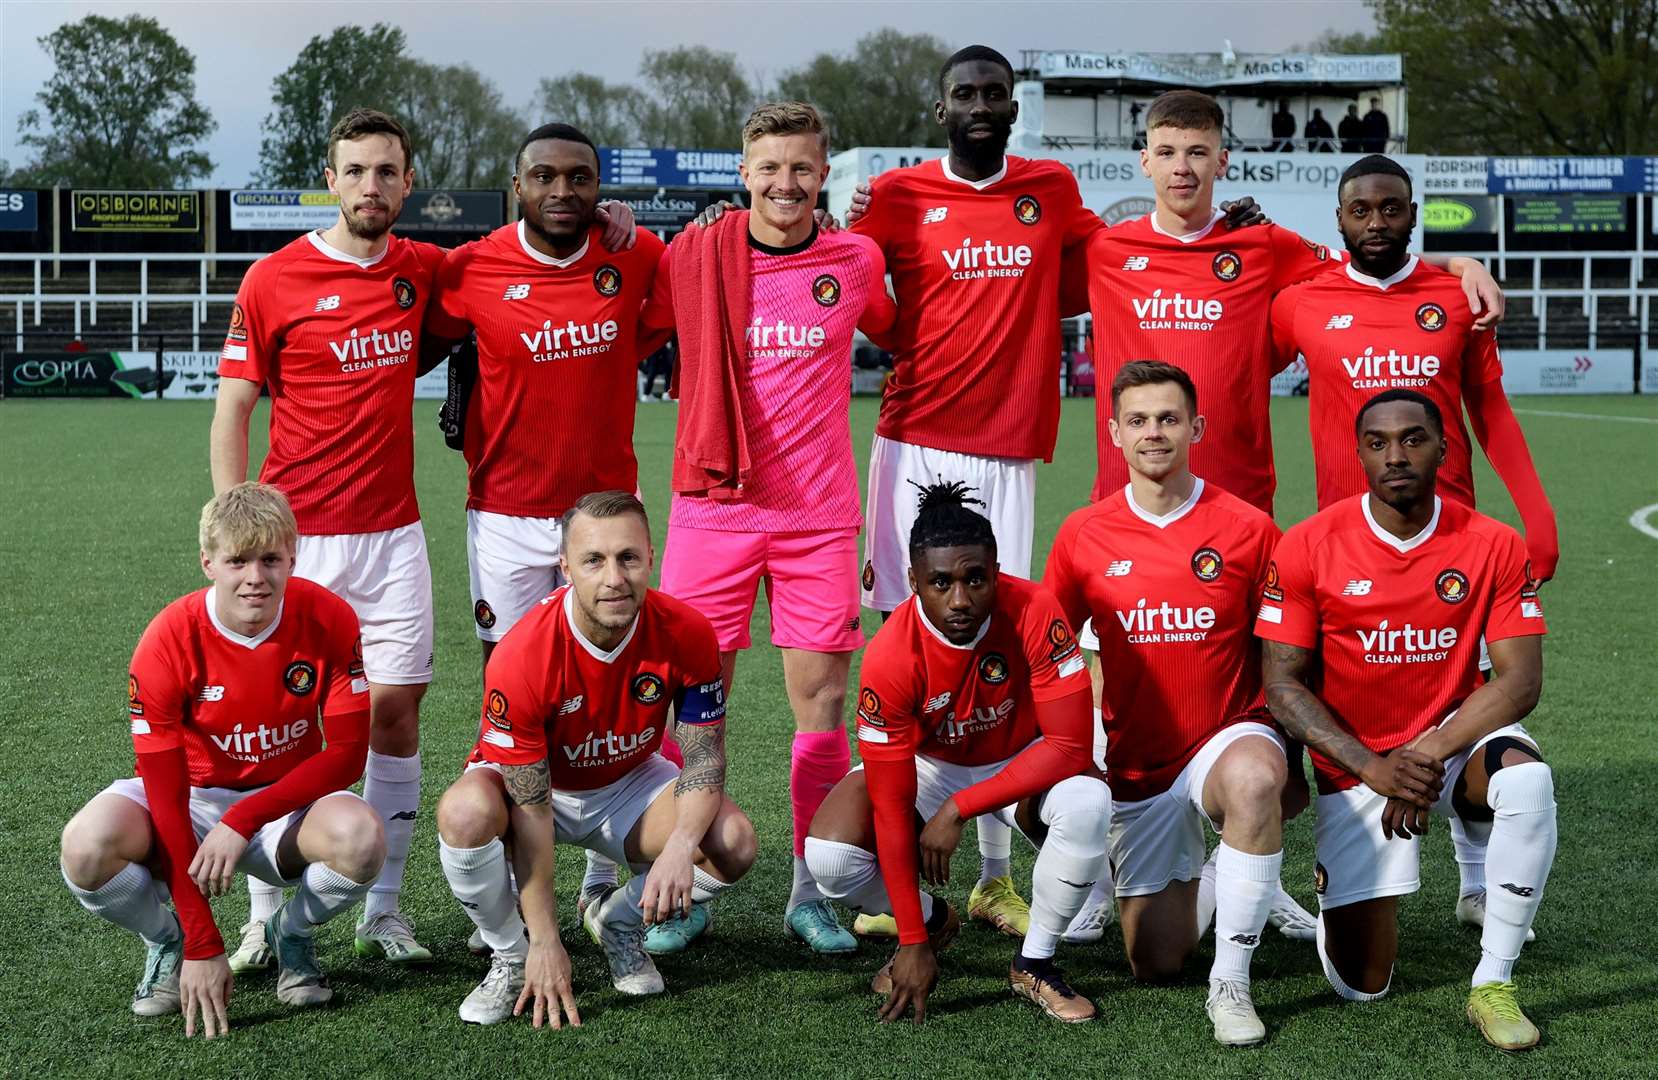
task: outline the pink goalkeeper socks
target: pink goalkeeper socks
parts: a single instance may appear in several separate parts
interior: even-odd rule
[[[804,857],[806,838],[813,816],[836,783],[848,773],[850,766],[850,752],[847,737],[843,729],[823,732],[796,732],[792,744],[790,776],[790,791],[794,829],[794,853],[796,857]]]

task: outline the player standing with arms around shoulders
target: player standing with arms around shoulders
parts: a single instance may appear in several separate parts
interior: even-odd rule
[[[390,233],[414,181],[409,137],[395,118],[370,109],[354,109],[330,131],[326,180],[340,200],[340,216],[330,228],[308,233],[251,266],[241,285],[219,365],[220,384],[211,434],[211,466],[215,491],[223,491],[247,478],[249,418],[263,388],[271,393],[270,448],[259,477],[287,494],[300,528],[295,572],[350,601],[363,626],[364,669],[370,686],[371,730],[363,795],[384,821],[387,852],[382,874],[370,891],[355,942],[358,952],[405,964],[430,960],[397,904],[420,798],[419,703],[432,676],[433,622],[430,572],[413,479],[413,391],[423,319],[442,249]],[[263,968],[271,959],[260,945],[262,928],[279,899],[277,892],[252,885],[252,913],[232,965],[244,970]]]
[[[1251,1002],[1249,966],[1278,890],[1282,858],[1282,804],[1288,779],[1284,740],[1264,710],[1253,619],[1278,532],[1269,516],[1191,472],[1188,451],[1208,433],[1191,380],[1183,370],[1161,362],[1139,361],[1120,367],[1110,388],[1110,437],[1128,464],[1129,484],[1066,519],[1047,560],[1044,580],[1076,627],[1090,617],[1098,633],[1103,681],[1099,704],[1107,735],[1106,760],[1114,791],[1111,851],[1125,950],[1136,979],[1175,979],[1199,941],[1198,880],[1205,864],[1205,826],[1221,834],[1215,862],[1215,951],[1206,1006],[1218,1042],[1234,1046],[1258,1044],[1267,1034]]]
[[[949,902],[919,892],[917,874],[936,886],[949,884],[949,865],[967,818],[994,812],[1037,845],[1029,928],[1010,968],[1011,989],[1063,1022],[1087,1021],[1098,1013],[1091,1002],[1071,989],[1053,961],[1055,949],[1104,865],[1112,794],[1091,764],[1089,685],[1084,659],[1059,606],[1043,587],[998,571],[997,543],[990,521],[965,505],[972,501],[959,483],[937,483],[923,490],[911,537],[911,596],[880,629],[864,654],[858,703],[858,737],[863,766],[839,783],[814,818],[806,852],[813,871],[827,892],[861,912],[894,915],[900,930],[897,954],[876,975],[872,989],[888,996],[879,1015],[890,1022],[910,1011],[920,1023],[937,976],[936,954],[953,940],[960,922]]]
[[[370,714],[355,613],[345,602],[314,583],[292,578],[297,527],[282,493],[265,485],[245,482],[217,495],[203,510],[199,533],[201,567],[212,584],[174,601],[151,621],[135,650],[129,680],[128,712],[139,776],[116,780],[73,817],[62,834],[61,869],[68,888],[88,911],[141,936],[149,952],[131,1009],[142,1017],[184,1011],[186,1037],[200,1024],[204,1038],[226,1033],[233,978],[207,898],[225,894],[237,870],[298,892],[266,922],[263,940],[278,964],[277,999],[301,1007],[328,1002],[333,994],[316,961],[313,931],[360,900],[382,866],[385,839],[377,815],[348,788],[363,774]],[[178,914],[164,906],[169,891]]]
[[[727,214],[713,225],[681,232],[666,252],[645,314],[647,326],[677,327],[681,346],[673,496],[662,571],[661,588],[709,617],[718,635],[727,693],[731,691],[737,653],[748,646],[750,617],[758,584],[764,578],[770,602],[773,643],[782,650],[785,686],[797,726],[791,750],[790,791],[794,825],[794,879],[784,918],[786,931],[822,954],[856,949],[805,868],[804,841],[814,812],[851,763],[842,713],[852,653],[864,644],[859,618],[856,539],[861,520],[849,422],[853,330],[880,336],[891,326],[896,311],[884,288],[885,266],[875,243],[848,232],[819,232],[812,213],[828,171],[828,130],[818,112],[806,102],[780,102],[757,107],[744,126],[741,171],[753,210]]]
[[[1368,400],[1355,417],[1358,452],[1368,478],[1369,492],[1336,503],[1289,530],[1277,548],[1255,628],[1264,643],[1264,678],[1268,703],[1279,722],[1311,749],[1318,781],[1316,845],[1320,956],[1332,987],[1350,1001],[1374,1000],[1387,993],[1398,948],[1397,899],[1419,889],[1419,842],[1431,813],[1455,818],[1487,849],[1485,871],[1491,882],[1467,1014],[1490,1044],[1510,1051],[1534,1047],[1541,1036],[1519,1007],[1512,972],[1544,893],[1558,838],[1552,773],[1520,721],[1535,708],[1541,692],[1543,616],[1523,544],[1514,530],[1436,493],[1437,473],[1448,451],[1443,419],[1432,399],[1413,390],[1389,389]],[[1482,634],[1491,655],[1493,678],[1483,682],[1478,668]]]
[[[581,496],[565,515],[563,569],[567,584],[538,603],[499,644],[487,668],[481,734],[463,774],[438,803],[441,862],[451,888],[493,952],[490,971],[459,1008],[462,1020],[489,1025],[531,1009],[535,1025],[561,1026],[561,1014],[579,1026],[568,956],[559,937],[554,890],[555,841],[595,850],[637,871],[623,888],[611,887],[588,904],[582,922],[606,953],[615,988],[630,996],[660,993],[664,982],[644,948],[645,923],[659,923],[724,890],[746,873],[757,854],[753,826],[725,794],[724,693],[715,631],[706,619],[678,600],[647,588],[653,562],[646,511],[631,493],[610,491]],[[658,754],[669,720],[677,720],[686,760],[682,771]],[[511,889],[504,841],[510,841],[520,894]]]

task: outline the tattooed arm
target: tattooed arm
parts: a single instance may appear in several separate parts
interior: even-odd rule
[[[1340,725],[1306,683],[1312,659],[1312,650],[1269,640],[1263,640],[1263,678],[1267,703],[1274,717],[1289,734],[1337,763],[1381,795],[1402,799],[1426,810],[1438,798],[1444,773],[1443,764],[1438,759],[1409,748],[1399,747],[1383,755],[1376,754]]]
[[[713,822],[723,802],[726,765],[723,719],[708,723],[680,722],[675,733],[684,756],[684,764],[674,789],[677,816],[675,826],[650,869],[641,905],[647,924],[690,911],[693,867],[698,847]]]

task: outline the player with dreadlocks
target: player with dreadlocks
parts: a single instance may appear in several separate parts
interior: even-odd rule
[[[992,523],[969,505],[983,506],[964,484],[939,482],[923,488],[909,543],[911,599],[901,604],[865,649],[857,711],[861,765],[834,788],[815,816],[806,844],[806,862],[825,894],[863,913],[892,913],[899,927],[899,948],[871,985],[887,998],[880,1011],[882,1021],[898,1020],[912,1009],[919,1023],[937,976],[936,954],[956,936],[960,919],[950,902],[920,892],[918,875],[936,887],[950,884],[950,863],[967,819],[989,811],[1025,835],[1039,850],[1033,877],[1030,925],[1009,971],[1011,988],[1063,1022],[1085,1021],[1096,1015],[1095,1005],[1069,987],[1052,960],[1059,939],[1085,900],[1104,861],[1111,793],[1091,763],[1090,683],[1081,652],[1059,603],[1040,585],[999,572]]]

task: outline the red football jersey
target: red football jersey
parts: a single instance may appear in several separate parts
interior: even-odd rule
[[[1275,552],[1254,632],[1265,639],[1317,651],[1321,671],[1318,693],[1336,721],[1373,751],[1386,754],[1440,723],[1481,684],[1479,637],[1492,641],[1547,632],[1522,539],[1513,529],[1460,504],[1436,499],[1434,516],[1419,535],[1402,542],[1375,523],[1366,494],[1339,501],[1287,531]],[[1353,787],[1359,780],[1314,750],[1312,754],[1321,792]]]
[[[266,386],[271,396],[270,445],[259,478],[285,492],[304,536],[386,531],[419,520],[413,478],[413,395],[421,328],[442,248],[393,236],[380,256],[361,261],[331,247],[312,231],[252,265],[241,284],[218,369],[220,377],[242,378]]]
[[[553,788],[564,791],[594,790],[620,779],[658,750],[669,722],[699,724],[723,722],[725,706],[718,645],[711,623],[687,604],[650,589],[632,628],[617,648],[603,653],[583,636],[572,623],[573,596],[567,586],[553,592],[527,613],[496,647],[487,665],[480,737],[472,753],[473,760],[519,765],[548,760]]]
[[[1001,573],[994,607],[973,644],[958,646],[950,642],[926,619],[917,597],[899,607],[868,644],[862,662],[857,710],[859,751],[864,759],[902,761],[920,754],[953,764],[986,765],[1010,759],[1039,736],[1034,703],[1054,700],[1089,686],[1086,664],[1059,606],[1041,585]]]
[[[1331,251],[1275,224],[1230,230],[1218,208],[1208,227],[1179,237],[1161,230],[1152,215],[1095,233],[1088,246],[1088,291],[1094,338],[1098,471],[1092,497],[1097,501],[1128,483],[1127,463],[1109,438],[1110,386],[1118,371],[1132,360],[1160,360],[1188,371],[1197,389],[1199,410],[1209,420],[1205,438],[1191,447],[1191,468],[1199,475],[1270,515],[1275,487],[1269,407],[1270,380],[1275,368],[1270,344],[1269,308],[1277,291],[1328,268]]]
[[[554,259],[528,246],[522,220],[447,253],[439,273],[436,299],[429,307],[425,325],[434,336],[453,339],[477,330],[478,378],[469,401],[463,450],[468,466],[468,508],[515,516],[558,517],[583,494],[603,490],[634,491],[638,483],[633,443],[637,365],[642,353],[638,316],[665,246],[654,234],[641,228],[634,249],[610,253],[602,245],[602,230],[595,225],[582,248],[567,259]]]
[[[1242,720],[1264,721],[1259,649],[1252,632],[1257,600],[1280,532],[1268,516],[1232,495],[1199,479],[1188,501],[1164,516],[1151,515],[1137,505],[1126,487],[1070,515],[1059,531],[1047,562],[1045,580],[1075,627],[1091,616],[1099,643],[1103,682],[1101,709],[1107,736],[1107,765],[1114,799],[1136,802],[1167,790],[1187,763],[1218,730]]]
[[[215,614],[212,588],[195,591],[169,604],[150,623],[134,652],[129,675],[129,720],[135,751],[141,755],[184,747],[191,787],[248,789],[273,783],[323,748],[324,726],[369,710],[368,684],[363,676],[358,618],[348,603],[314,582],[290,577],[278,617],[256,637],[245,637],[223,626]]]
[[[876,433],[891,440],[972,455],[1051,460],[1058,431],[1060,334],[1059,287],[1062,251],[1105,227],[1082,203],[1073,174],[1059,162],[1009,156],[1001,173],[974,183],[952,175],[945,158],[883,173],[874,179],[871,209],[852,228],[875,239],[883,251],[898,305],[894,370],[883,397]]]
[[[1369,489],[1357,452],[1353,424],[1359,408],[1371,397],[1389,388],[1406,388],[1425,394],[1442,410],[1448,451],[1439,471],[1438,493],[1474,507],[1471,440],[1463,421],[1462,388],[1500,380],[1502,371],[1493,331],[1476,331],[1459,279],[1412,256],[1400,271],[1384,281],[1361,274],[1349,263],[1339,272],[1320,274],[1277,295],[1271,317],[1274,349],[1280,368],[1293,361],[1298,353],[1306,358],[1309,380],[1309,420],[1320,509]]]

